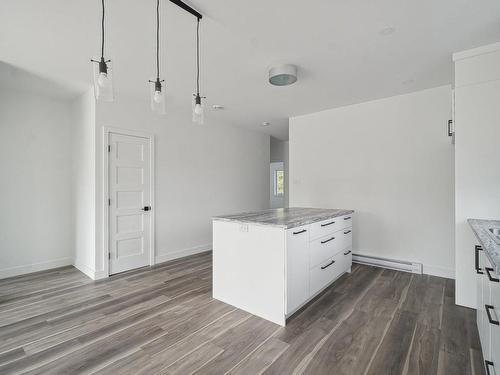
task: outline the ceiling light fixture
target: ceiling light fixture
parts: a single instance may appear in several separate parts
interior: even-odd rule
[[[203,124],[204,122],[204,110],[202,101],[205,97],[200,96],[199,83],[200,70],[199,66],[200,64],[199,51],[199,29],[200,21],[203,17],[202,14],[180,0],[170,0],[170,1],[197,18],[196,33],[196,92],[193,96],[192,107],[192,119],[194,123]]]
[[[204,124],[204,107],[202,103],[202,99],[206,98],[200,96],[199,82],[200,78],[200,69],[199,64],[200,66],[199,51],[199,30],[200,18],[197,18],[196,37],[196,94],[193,94],[192,119],[193,123]]]
[[[379,34],[383,36],[387,36],[393,34],[395,32],[395,28],[391,27],[387,27],[382,29],[379,31]]]
[[[159,0],[157,0],[156,11],[156,74],[156,81],[148,80],[155,85],[151,85],[151,106],[152,110],[161,114],[165,114],[165,94],[162,90],[162,83],[165,80],[160,80],[159,52],[159,22]]]
[[[94,92],[96,100],[109,102],[113,101],[113,92],[111,60],[105,60],[104,55],[105,29],[105,7],[104,0],[101,0],[102,6],[101,33],[101,56],[99,60],[90,59],[94,64]]]
[[[260,125],[265,126],[269,126],[272,124],[269,122],[265,121]]]
[[[214,111],[215,110],[223,110],[224,108],[224,106],[223,105],[215,104],[213,106]]]
[[[297,81],[297,67],[293,65],[289,64],[279,65],[281,66],[272,67],[269,71],[269,81],[272,85],[279,86],[285,86],[293,84]]]

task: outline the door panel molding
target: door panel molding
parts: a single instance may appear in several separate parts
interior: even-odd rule
[[[144,138],[149,141],[149,162],[150,168],[149,187],[150,205],[153,209],[150,211],[148,216],[150,221],[149,230],[149,265],[155,264],[155,178],[155,166],[154,162],[155,156],[155,138],[153,133],[142,131],[104,126],[102,128],[102,174],[103,192],[101,205],[102,209],[102,229],[103,233],[102,240],[102,263],[104,267],[105,277],[109,277],[110,273],[110,264],[109,260],[110,244],[110,208],[108,202],[110,196],[109,175],[109,156],[108,147],[110,140],[110,134],[114,134]]]

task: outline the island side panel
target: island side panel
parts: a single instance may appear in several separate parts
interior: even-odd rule
[[[285,325],[285,229],[276,227],[213,220],[213,298],[222,301],[283,326]]]

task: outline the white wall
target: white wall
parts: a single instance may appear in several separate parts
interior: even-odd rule
[[[289,141],[290,145],[290,206],[300,206],[354,209],[354,253],[423,263],[425,273],[449,277],[454,277],[453,224],[453,147],[446,132],[447,123],[451,116],[451,86],[437,88],[311,114],[290,119]]]
[[[118,95],[114,103],[98,104],[96,110],[96,149],[97,211],[96,242],[97,252],[96,267],[97,273],[102,272],[104,253],[102,243],[102,126],[148,131],[154,134],[156,151],[155,160],[156,170],[155,193],[156,205],[154,209],[156,221],[156,239],[157,261],[164,261],[173,258],[211,249],[212,237],[211,216],[220,214],[268,208],[269,202],[268,194],[270,149],[269,136],[235,127],[215,124],[198,125],[192,124],[190,112],[168,108],[166,116],[160,116],[150,111],[148,96],[137,98]]]
[[[94,278],[95,262],[95,216],[96,208],[95,204],[96,184],[95,143],[95,102],[92,89],[75,99],[71,104],[72,126],[72,200],[74,220],[74,232],[73,245],[75,256],[74,264],[83,272]]]
[[[467,222],[467,218],[492,219],[500,220],[500,144],[500,43],[473,50],[455,54],[455,120],[456,142],[456,185],[455,189],[456,205],[456,267],[457,271],[456,286],[456,304],[472,307],[476,307],[476,276],[474,268],[474,246],[477,242]]]
[[[0,278],[71,264],[73,257],[73,231],[71,199],[71,146],[70,142],[71,130],[70,104],[65,101],[23,91],[0,89],[0,200]]]

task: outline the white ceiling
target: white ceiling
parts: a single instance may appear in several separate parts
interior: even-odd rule
[[[222,104],[226,109],[216,112],[207,107],[209,121],[219,121],[262,131],[281,139],[288,139],[288,117],[340,106],[452,83],[451,53],[500,40],[500,0],[314,0],[302,1],[280,0],[229,1],[225,0],[194,0],[189,3],[206,15],[201,23],[202,59],[202,94],[207,95],[207,105]],[[91,67],[89,59],[99,55],[100,0],[0,0],[0,60],[35,74],[49,78],[63,84],[74,94],[91,84]],[[107,38],[106,55],[113,59],[116,94],[125,93],[142,97],[149,95],[148,79],[154,78],[155,0],[107,0]],[[162,0],[162,76],[166,79],[168,106],[181,108],[189,116],[191,95],[194,89],[194,53],[195,19],[166,0]],[[272,87],[267,82],[267,69],[275,63],[291,63],[299,66],[299,81],[287,87]],[[384,36],[378,32],[387,27],[395,28],[395,33]],[[259,126],[264,120],[272,123],[269,127]]]

